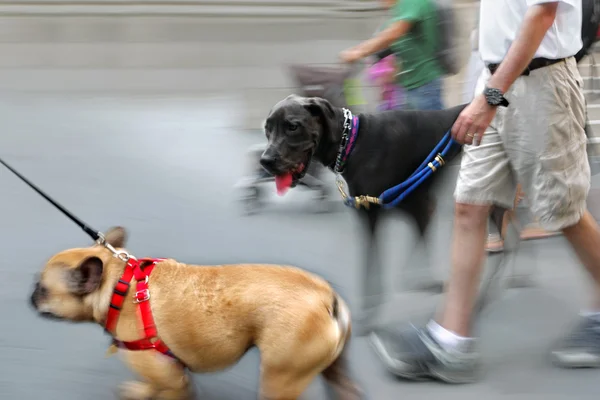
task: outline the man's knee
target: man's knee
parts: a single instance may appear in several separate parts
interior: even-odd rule
[[[489,205],[475,205],[463,203],[455,203],[455,219],[456,223],[467,228],[476,227],[487,223],[487,218],[488,218],[491,206]]]

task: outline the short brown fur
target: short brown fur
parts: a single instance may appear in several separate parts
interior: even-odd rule
[[[236,363],[252,346],[257,346],[261,354],[260,400],[296,400],[315,377],[321,374],[328,383],[334,398],[348,400],[361,399],[360,391],[350,378],[345,359],[345,349],[351,333],[350,314],[342,298],[321,278],[297,268],[281,266],[250,264],[214,266],[191,266],[170,259],[158,264],[152,273],[149,282],[152,312],[161,338],[178,358],[193,372],[205,372],[221,370]],[[104,323],[114,287],[126,265],[100,244],[87,248],[69,249],[53,256],[42,271],[31,299],[33,306],[43,315],[76,321],[90,321]],[[126,364],[142,378],[140,382],[128,382],[121,387],[121,397],[127,399],[186,399],[192,396],[190,380],[184,368],[167,357],[154,351],[131,351],[123,350]],[[116,330],[116,338],[125,341],[140,339],[139,323],[131,290],[121,312]],[[125,229],[116,227],[106,234],[107,241],[117,248],[124,248],[126,239]],[[338,309],[336,316],[333,309],[336,300]]]

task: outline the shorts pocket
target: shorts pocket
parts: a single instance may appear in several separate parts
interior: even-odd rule
[[[554,98],[554,103],[558,106],[556,112],[568,112],[570,107],[571,95],[569,88],[569,82],[574,82],[567,72],[567,67],[565,63],[562,62],[545,68],[550,68],[549,73],[550,80],[549,85],[551,85]]]

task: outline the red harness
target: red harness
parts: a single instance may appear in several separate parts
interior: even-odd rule
[[[132,258],[127,262],[123,275],[115,286],[107,315],[105,326],[106,332],[113,336],[113,345],[130,350],[147,350],[154,349],[164,354],[177,360],[166,345],[158,337],[157,331],[152,314],[149,300],[150,296],[148,285],[148,279],[155,265],[165,259],[154,259],[148,258],[139,260]],[[137,280],[136,290],[133,301],[138,304],[138,310],[143,329],[144,338],[138,340],[126,342],[118,340],[114,338],[116,325],[133,277]]]

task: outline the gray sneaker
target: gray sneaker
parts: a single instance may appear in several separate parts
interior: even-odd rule
[[[435,379],[450,383],[469,383],[477,380],[479,361],[479,355],[475,350],[467,353],[447,351],[438,344],[426,328],[417,328],[413,326],[405,330],[387,329],[378,329],[372,332],[369,337],[370,343],[377,355],[391,373],[401,378],[416,381],[430,379]]]
[[[559,345],[556,349],[552,351],[552,361],[558,366],[565,368],[600,368],[600,321],[583,316],[582,320],[576,327]]]

